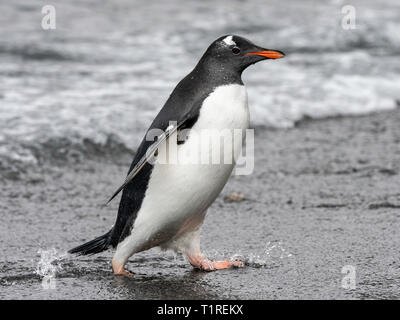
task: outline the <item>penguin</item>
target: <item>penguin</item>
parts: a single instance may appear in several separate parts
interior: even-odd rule
[[[262,60],[277,59],[286,56],[281,51],[262,48],[242,37],[235,35],[225,35],[214,41],[205,52],[193,70],[179,82],[150,126],[137,150],[124,182],[110,198],[109,202],[122,191],[117,218],[110,231],[95,239],[70,250],[69,253],[81,255],[95,254],[106,250],[110,247],[116,248],[112,261],[114,275],[133,275],[125,267],[128,260],[133,254],[155,247],[163,249],[171,249],[184,255],[193,267],[204,271],[208,271],[245,266],[241,260],[211,261],[202,254],[200,248],[200,232],[207,210],[223,189],[235,165],[235,161],[208,161],[172,161],[166,155],[173,153],[168,150],[174,150],[178,159],[185,158],[185,154],[198,159],[203,145],[198,133],[205,131],[211,132],[211,139],[220,139],[215,134],[222,130],[230,132],[237,130],[244,133],[249,125],[249,114],[246,89],[241,78],[242,72],[248,67]],[[243,139],[224,139],[224,150],[232,149],[232,158],[236,159],[243,143]],[[167,161],[159,161],[162,157]]]

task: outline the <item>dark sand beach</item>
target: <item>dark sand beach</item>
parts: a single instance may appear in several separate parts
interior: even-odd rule
[[[132,277],[114,277],[111,271],[111,251],[95,256],[83,257],[64,256],[65,251],[108,230],[115,220],[118,200],[103,208],[103,203],[122,179],[128,168],[132,155],[127,151],[126,156],[97,153],[93,145],[93,159],[77,159],[74,165],[66,165],[52,157],[52,162],[44,162],[15,176],[11,172],[1,185],[0,228],[1,257],[0,264],[0,299],[228,299],[365,299],[400,298],[400,268],[399,257],[400,237],[400,192],[399,185],[400,163],[400,111],[395,110],[359,117],[339,117],[320,120],[304,120],[291,129],[271,129],[260,127],[255,128],[255,167],[253,175],[232,177],[219,197],[209,210],[202,233],[202,249],[211,258],[239,256],[246,262],[245,268],[206,273],[194,271],[182,257],[152,250],[133,256],[127,266],[137,274]],[[342,288],[342,268],[347,265],[356,267],[356,289]],[[242,193],[246,199],[239,202],[229,202],[224,199],[233,193]],[[54,275],[53,288],[48,288],[42,283],[43,275]]]
[[[400,298],[400,109],[400,3],[394,0],[319,1],[315,0],[218,0],[179,0],[143,2],[139,0],[85,1],[2,0],[0,24],[0,101],[0,299],[377,299]],[[118,198],[105,208],[104,203],[124,179],[134,153],[146,130],[178,82],[191,71],[212,41],[227,34],[243,36],[261,47],[284,51],[286,58],[252,65],[242,76],[248,92],[251,125],[255,130],[255,166],[252,175],[233,176],[208,212],[202,234],[202,249],[210,259],[241,257],[247,265],[243,268],[207,273],[194,271],[180,255],[152,250],[133,256],[126,267],[137,274],[130,278],[114,277],[111,270],[112,250],[94,256],[76,257],[65,255],[66,251],[109,230],[117,214]],[[51,4],[56,12],[56,29],[43,28],[43,8]],[[226,201],[233,194],[243,195],[243,201]],[[349,27],[348,8],[355,14]],[[355,283],[343,281],[354,275]]]

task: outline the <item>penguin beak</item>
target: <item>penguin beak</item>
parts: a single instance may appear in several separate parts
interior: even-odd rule
[[[270,59],[279,59],[285,57],[285,55],[283,52],[276,50],[261,50],[263,51],[259,51],[249,52],[244,55],[246,56],[255,55],[264,57]]]

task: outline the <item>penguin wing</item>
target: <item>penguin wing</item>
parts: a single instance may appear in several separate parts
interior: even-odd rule
[[[160,135],[156,137],[155,142],[150,145],[145,152],[137,162],[132,163],[131,169],[126,178],[124,182],[114,193],[109,199],[106,204],[112,201],[134,178],[140,171],[144,166],[148,162],[153,159],[155,153],[159,146],[172,134],[185,125],[186,121],[190,119],[190,117],[186,117],[179,123],[174,124],[176,125],[171,125],[167,127],[165,131]],[[144,142],[143,140],[141,147],[138,149],[142,149]]]
[[[179,118],[176,113],[176,118],[173,116],[166,118],[161,111],[149,129],[150,130],[155,128],[163,130],[163,133],[155,138],[155,142],[149,141],[144,138],[131,165],[129,172],[124,182],[113,194],[106,203],[106,205],[112,201],[137,175],[145,165],[149,163],[153,158],[155,153],[160,145],[165,141],[175,132],[180,129],[190,128],[197,120],[201,103],[197,103]]]

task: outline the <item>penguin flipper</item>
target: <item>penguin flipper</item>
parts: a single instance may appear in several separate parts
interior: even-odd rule
[[[145,153],[135,165],[129,173],[126,178],[124,182],[113,194],[106,203],[106,205],[110,203],[125,187],[129,184],[140,171],[144,166],[147,163],[153,158],[155,153],[160,145],[170,136],[180,128],[184,127],[185,123],[193,118],[189,115],[184,118],[181,122],[174,125],[170,125],[161,135],[157,136],[156,140],[153,144],[149,146]]]

